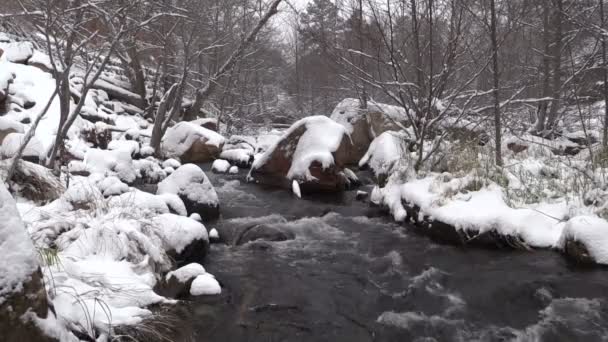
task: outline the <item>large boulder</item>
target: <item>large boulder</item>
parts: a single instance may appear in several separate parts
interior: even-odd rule
[[[403,108],[396,106],[369,101],[366,109],[362,109],[358,99],[348,98],[340,102],[335,108],[330,117],[335,121],[344,126],[351,137],[353,146],[349,153],[347,163],[352,164],[357,164],[367,151],[373,139],[388,131],[393,131],[397,132],[410,125],[409,124],[408,116]]]
[[[293,180],[297,181],[300,185],[301,192],[338,191],[344,190],[347,182],[343,172],[344,166],[347,162],[352,148],[352,144],[349,134],[343,126],[324,116],[312,116],[300,120],[293,124],[280,139],[254,162],[249,174],[249,178],[263,184],[291,189]]]
[[[179,196],[184,203],[188,215],[195,213],[199,214],[204,220],[210,220],[219,217],[219,200],[216,192],[211,183],[203,171],[197,166],[193,164],[185,164],[176,169],[174,172],[158,184],[157,194],[175,194]]]
[[[167,130],[161,142],[161,153],[166,158],[173,158],[181,160],[182,163],[200,163],[212,161],[218,157],[225,141],[222,136],[215,132],[190,122],[180,122]]]
[[[347,98],[339,103],[331,114],[330,118],[344,126],[350,135],[353,145],[353,147],[349,155],[349,164],[356,164],[363,156],[366,152],[372,140],[370,134],[370,128],[366,114],[367,111],[359,107],[359,100],[350,98]]]
[[[48,311],[48,305],[45,288],[42,279],[42,275],[38,263],[38,255],[27,232],[21,219],[14,200],[5,187],[4,183],[0,183],[0,251],[4,259],[0,265],[0,341],[51,341],[38,327],[34,321],[40,318],[46,318]]]

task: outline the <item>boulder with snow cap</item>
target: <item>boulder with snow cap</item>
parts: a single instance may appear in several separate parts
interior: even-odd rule
[[[191,121],[190,122],[204,128],[217,132],[217,119],[213,118],[202,118]]]
[[[303,193],[320,192],[332,192],[344,190],[346,184],[346,180],[342,171],[348,159],[348,154],[352,146],[350,138],[346,130],[343,126],[324,116],[314,116],[302,119],[291,126],[281,138],[253,163],[249,178],[263,184],[291,189],[293,180],[297,180]]]
[[[399,161],[402,157],[405,151],[404,146],[405,136],[396,132],[388,131],[383,133],[373,140],[364,156],[363,156],[359,162],[359,168],[370,168],[375,176],[377,182],[380,186],[384,185],[388,177],[392,172]]]
[[[399,131],[408,126],[409,121],[404,109],[400,107],[368,101],[367,108],[363,109],[360,104],[360,100],[351,98],[347,98],[340,102],[335,108],[330,117],[330,118],[344,126],[351,137],[353,145],[349,153],[348,164],[356,164],[364,155],[368,149],[373,139],[388,131]]]
[[[219,215],[219,202],[217,194],[211,183],[203,171],[197,166],[193,164],[184,164],[178,168],[162,181],[158,185],[157,194],[171,193],[179,196],[185,204],[188,215],[197,213],[205,220],[216,219]]]
[[[353,164],[358,162],[365,153],[371,142],[370,133],[370,127],[366,115],[367,111],[359,106],[359,100],[351,98],[347,98],[342,101],[336,106],[331,115],[330,118],[344,126],[349,133],[353,144],[353,148],[351,151],[349,161]]]
[[[39,265],[37,253],[18,212],[15,202],[3,183],[0,183],[0,218],[2,222],[0,226],[0,250],[3,256],[3,260],[0,264],[0,341],[18,341],[22,342],[37,341],[53,341],[37,327],[35,320],[46,318],[49,313],[49,309],[46,292]]]
[[[180,266],[190,263],[202,263],[209,249],[209,243],[208,232],[203,224],[188,217],[167,213],[152,218],[153,223],[161,227],[165,249],[170,257]]]
[[[6,159],[11,158],[15,156],[25,138],[24,133],[9,133],[2,141],[0,148],[0,159]],[[43,147],[41,142],[34,136],[28,143],[24,150],[23,150],[21,158],[26,161],[38,164],[43,157]]]
[[[206,274],[204,267],[198,263],[191,263],[170,272],[160,281],[159,281],[155,287],[156,292],[166,297],[182,299],[188,297],[190,294],[191,285],[195,278],[200,275]]]
[[[13,120],[7,118],[1,117],[0,118],[0,144],[3,144],[2,143],[6,137],[8,135],[12,133],[24,133],[24,129],[22,124]]]
[[[15,63],[26,64],[31,57],[34,53],[34,47],[32,42],[12,42],[10,43],[4,43],[0,44],[0,48],[4,50],[3,58],[9,62]]]
[[[161,141],[161,154],[166,158],[173,158],[181,160],[182,163],[201,163],[210,161],[216,159],[219,155],[224,143],[224,138],[217,133],[189,122],[180,122],[167,130]]]
[[[566,225],[558,242],[558,246],[562,249],[567,258],[581,264],[599,264],[608,265],[608,222],[605,220],[596,216],[577,216],[569,220]]]

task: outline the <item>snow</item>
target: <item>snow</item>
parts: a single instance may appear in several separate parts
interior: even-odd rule
[[[11,293],[21,291],[23,283],[28,281],[30,277],[36,270],[38,266],[37,255],[33,245],[18,211],[14,200],[2,182],[0,186],[0,223],[0,251],[2,255],[2,261],[0,264],[0,304],[2,304]]]
[[[53,66],[50,59],[48,55],[38,50],[34,50],[33,54],[32,55],[30,59],[29,57],[28,64],[31,65],[37,65],[42,66],[51,71],[53,70]],[[60,65],[58,70],[62,70]]]
[[[132,156],[135,156],[140,150],[140,146],[138,142],[133,140],[112,140],[108,145],[108,150],[115,151],[120,151],[125,152]]]
[[[582,243],[587,249],[590,255],[597,263],[604,264],[608,264],[608,222],[596,216],[585,215],[572,218],[566,224],[558,244],[560,248],[564,248],[566,241],[573,240]]]
[[[174,158],[179,157],[188,151],[196,141],[200,141],[207,145],[213,146],[219,148],[223,145],[224,139],[221,135],[211,130],[199,126],[190,122],[181,122],[168,129],[167,130],[161,142],[161,148],[166,158]]]
[[[222,159],[218,159],[214,161],[212,165],[212,171],[218,173],[224,173],[228,172],[228,171],[231,166],[229,162],[225,160]]]
[[[244,164],[244,165],[248,164],[250,159],[253,154],[253,150],[249,149],[231,149],[229,150],[225,150],[220,153],[220,159],[224,159],[234,163]]]
[[[124,183],[114,176],[110,176],[102,179],[97,185],[101,191],[104,197],[114,196],[119,195],[125,193],[129,191],[128,185]]]
[[[203,171],[197,166],[193,164],[184,164],[176,170],[170,175],[158,184],[157,194],[171,193],[174,194],[183,195],[192,201],[199,203],[217,204],[219,201],[216,193],[211,183]]]
[[[35,67],[4,61],[0,61],[0,70],[5,70],[14,74],[15,78],[11,86],[11,93],[15,93],[14,99],[30,98],[35,104],[31,109],[22,109],[19,115],[30,119],[32,122],[44,108],[55,89],[55,81],[50,73],[45,72]],[[49,109],[38,125],[35,136],[42,144],[41,154],[45,155],[54,142],[60,115],[59,99],[55,97]],[[79,117],[76,120],[68,132],[68,137],[71,141],[77,138],[83,128],[93,125]],[[10,110],[7,116],[15,115],[17,113]]]
[[[24,133],[24,129],[23,124],[22,124],[18,122],[4,117],[0,117],[0,132],[13,131],[11,132],[20,133]],[[1,84],[0,87],[1,89]]]
[[[295,196],[299,198],[301,198],[301,193],[299,184],[295,178],[292,182],[292,191]]]
[[[218,232],[217,229],[213,228],[209,231],[209,238],[213,240],[218,240],[220,237]]]
[[[87,169],[94,173],[98,173],[109,176],[111,175],[115,175],[122,181],[128,184],[133,183],[137,177],[130,151],[120,149],[112,151],[91,148],[86,153],[84,160]]]
[[[158,197],[162,199],[170,210],[170,211],[182,216],[187,216],[187,211],[185,206],[183,202],[179,196],[175,194],[165,193],[166,194],[155,195]]]
[[[168,250],[174,250],[179,253],[194,240],[204,240],[208,241],[208,236],[207,231],[203,224],[187,217],[166,213],[168,214],[162,214],[152,219],[154,223],[163,228],[161,234]]]
[[[200,275],[195,278],[191,285],[190,294],[194,296],[207,295],[216,295],[221,293],[221,288],[218,282],[212,274],[206,273],[207,274]]]
[[[34,48],[32,42],[12,42],[10,43],[0,43],[0,49],[4,50],[4,52],[0,58],[6,61],[16,63],[25,63],[32,56],[34,52]]]
[[[170,158],[162,162],[162,167],[165,168],[170,167],[174,169],[175,169],[179,168],[182,164],[178,161],[176,159]]]
[[[10,133],[5,137],[0,146],[0,158],[5,159],[15,156],[23,141],[24,141],[25,135],[22,133]],[[35,157],[39,160],[43,160],[43,148],[41,142],[34,136],[28,143],[26,147],[23,152],[23,156],[28,156]]]
[[[8,89],[8,88],[11,83],[12,83],[15,76],[13,73],[8,70],[4,69],[0,69],[0,98],[2,98],[8,94],[4,91]]]
[[[194,213],[189,216],[190,218],[199,222],[202,222],[202,218],[201,218],[200,214],[196,213]]]
[[[112,206],[123,207],[133,207],[133,210],[143,211],[161,214],[169,213],[169,208],[162,197],[147,193],[133,188],[132,191],[110,198],[108,204]]]
[[[354,127],[351,125],[360,118],[369,120],[368,113],[378,112],[397,122],[404,122],[408,120],[408,117],[403,107],[386,104],[376,102],[370,99],[367,104],[367,111],[362,111],[360,108],[360,102],[358,99],[350,98],[346,98],[339,103],[331,113],[330,118],[335,121],[344,126],[349,134],[353,133]],[[377,132],[371,132],[370,128],[370,136],[375,137]]]
[[[236,166],[231,166],[228,172],[230,174],[238,174],[239,170],[238,166],[234,165]]]
[[[205,274],[206,272],[203,266],[197,263],[191,263],[181,267],[176,270],[169,272],[166,276],[167,282],[170,278],[175,277],[180,283],[184,283],[191,279],[201,275]]]
[[[404,153],[403,142],[404,137],[400,134],[392,131],[388,131],[381,134],[373,140],[368,149],[368,150],[359,162],[359,166],[369,165],[376,176],[383,174],[389,174],[393,169]]]
[[[300,120],[295,123],[286,131],[282,137],[261,156],[255,160],[252,166],[252,170],[262,167],[268,160],[277,147],[279,143],[290,136],[295,131],[303,126],[305,127],[305,131],[299,139],[296,148],[292,157],[292,163],[287,175],[287,179],[293,179],[312,180],[314,177],[310,174],[309,167],[314,162],[320,163],[323,168],[328,168],[334,164],[334,159],[332,153],[338,149],[344,137],[348,137],[345,128],[341,125],[330,119],[324,116],[312,116]]]
[[[420,208],[420,215],[429,217],[431,221],[436,220],[449,224],[459,230],[481,233],[494,230],[503,235],[519,236],[531,247],[556,247],[563,228],[562,219],[570,213],[566,202],[546,203],[531,205],[525,208],[513,208],[505,203],[503,189],[496,185],[490,185],[477,191],[457,192],[470,183],[471,179],[467,177],[453,179],[447,182],[431,177],[413,180],[401,185],[389,185],[382,190],[382,203],[388,206],[397,221],[403,221],[408,213],[402,204],[402,200]],[[378,200],[377,193],[372,192],[372,201]]]

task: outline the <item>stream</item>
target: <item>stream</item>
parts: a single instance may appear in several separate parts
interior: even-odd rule
[[[231,226],[252,222],[274,221],[295,234],[295,239],[281,242],[252,242],[239,246],[214,243],[204,265],[222,284],[222,295],[197,297],[191,302],[188,317],[193,327],[196,341],[534,341],[608,341],[608,270],[601,268],[582,269],[572,265],[557,253],[550,251],[503,251],[466,248],[437,244],[412,232],[407,225],[396,224],[382,211],[356,199],[353,190],[339,195],[298,199],[286,190],[266,188],[245,182],[246,171],[236,175],[217,175],[210,172],[208,165],[203,165],[220,198],[222,219],[205,225],[221,232]]]

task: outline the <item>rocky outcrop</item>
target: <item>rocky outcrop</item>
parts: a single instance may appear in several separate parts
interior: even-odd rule
[[[211,183],[203,171],[197,166],[193,164],[185,164],[176,169],[174,172],[158,184],[157,195],[168,193],[178,195],[184,203],[188,216],[196,213],[200,215],[203,220],[210,220],[219,217],[219,202],[217,194]]]
[[[268,150],[259,158],[253,164],[248,178],[263,184],[291,189],[293,180],[298,181],[302,193],[325,192],[332,192],[344,190],[347,183],[343,171],[345,165],[348,161],[349,155],[352,148],[352,143],[348,134],[343,126],[324,116],[314,116],[300,120],[290,127],[278,143]]]
[[[223,146],[224,142],[224,138],[216,132],[207,129],[190,122],[180,122],[166,131],[161,143],[161,153],[166,158],[173,158],[181,160],[182,163],[200,163],[212,161],[218,157]]]

